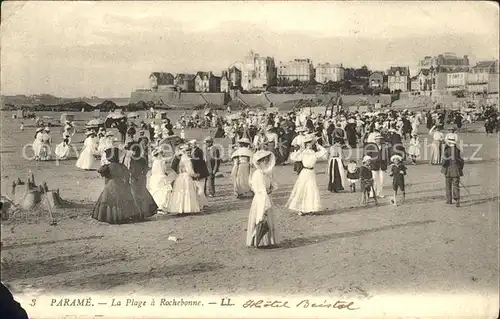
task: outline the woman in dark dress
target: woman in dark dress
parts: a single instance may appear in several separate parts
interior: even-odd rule
[[[149,169],[148,162],[142,153],[141,145],[137,144],[131,147],[131,151],[132,155],[130,161],[130,184],[132,195],[136,205],[141,213],[141,217],[146,218],[150,217],[156,214],[158,208],[154,199],[147,189],[147,177],[146,175]]]
[[[356,148],[357,146],[357,138],[356,123],[354,119],[349,119],[345,127],[345,131],[348,143],[351,148]]]
[[[92,214],[92,218],[112,224],[124,223],[141,219],[141,214],[135,203],[131,192],[129,183],[130,177],[130,173],[126,167],[119,162],[119,152],[118,148],[110,148],[105,151],[106,156],[110,164],[103,165],[99,170],[99,174],[105,178],[105,187],[99,198],[94,206]]]

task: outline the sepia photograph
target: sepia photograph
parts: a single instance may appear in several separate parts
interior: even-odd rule
[[[499,7],[496,2],[476,1],[6,1],[1,4],[0,62],[1,82],[0,129],[2,318],[401,318],[499,318]]]

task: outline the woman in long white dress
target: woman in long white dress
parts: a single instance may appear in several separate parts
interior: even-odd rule
[[[303,166],[303,167],[292,190],[287,206],[290,210],[297,211],[299,215],[309,214],[315,212],[321,211],[322,207],[320,199],[320,193],[317,185],[314,167],[318,159],[325,158],[328,153],[327,150],[318,144],[315,144],[315,138],[309,135],[304,139],[305,149],[296,153],[291,155],[291,161],[301,161]],[[317,150],[312,149],[314,144]]]
[[[256,152],[252,159],[253,164],[256,169],[253,173],[250,181],[250,185],[254,195],[250,209],[247,230],[246,246],[258,248],[277,244],[277,236],[275,226],[275,220],[270,195],[272,191],[277,189],[277,185],[273,180],[272,175],[272,171],[275,165],[276,161],[274,154],[269,151],[261,150]],[[268,230],[258,242],[259,233],[257,225],[261,222],[267,222]]]
[[[249,148],[250,144],[250,140],[245,137],[238,141],[240,145],[231,155],[231,159],[233,160],[233,167],[231,172],[231,176],[233,181],[234,194],[236,198],[240,198],[244,196],[249,195],[250,191],[250,185],[249,187],[251,166],[250,162],[254,154]]]
[[[195,175],[191,160],[191,159],[186,152],[186,146],[182,146],[178,168],[179,173],[175,180],[169,202],[166,210],[170,213],[180,214],[193,213],[197,213],[201,212],[201,206],[198,197],[196,185],[192,178]]]
[[[152,164],[151,173],[148,184],[148,189],[157,205],[159,210],[163,212],[167,212],[169,202],[172,191],[172,182],[169,178],[167,172],[167,161],[162,152],[159,148],[155,148],[152,152]]]
[[[55,155],[57,160],[64,160],[68,159],[70,152],[70,145],[71,139],[69,134],[64,132],[63,137],[63,141],[55,147]]]
[[[43,145],[43,137],[42,139],[43,132],[43,128],[38,128],[36,131],[34,141],[32,145],[34,153],[34,159],[38,161],[39,159],[40,161],[40,152]]]
[[[97,145],[95,143],[95,133],[93,131],[87,132],[86,133],[87,138],[84,142],[84,147],[75,165],[80,169],[89,170],[91,169],[94,161],[94,155],[96,152]]]
[[[430,148],[430,163],[433,165],[441,165],[441,156],[442,148],[444,141],[444,134],[440,131],[440,127],[433,126],[428,133],[433,137],[433,141]]]

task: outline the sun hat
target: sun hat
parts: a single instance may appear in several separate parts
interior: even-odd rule
[[[315,136],[311,135],[313,134],[309,134],[307,135],[306,135],[303,142],[305,143],[303,144],[313,142],[315,141]]]
[[[373,136],[373,140],[382,139],[383,137],[380,133],[376,132],[375,132]]]
[[[366,155],[365,155],[362,160],[363,163],[369,161],[373,160],[372,159],[370,156]]]
[[[205,142],[209,141],[213,141],[213,138],[211,136],[207,136],[204,140]]]
[[[245,137],[241,138],[238,140],[238,143],[242,143],[251,144],[251,143],[250,139],[249,139]]]
[[[276,160],[275,156],[272,152],[264,150],[258,150],[254,155],[252,159],[252,162],[255,167],[265,172],[269,172],[275,166]],[[266,167],[263,167],[263,165],[258,163],[258,162],[266,157],[270,157],[268,163]]]
[[[92,131],[88,131],[84,134],[87,136],[94,134],[96,134]]]
[[[50,131],[50,128],[49,127],[45,127],[44,130],[45,131]]]
[[[396,160],[402,161],[402,157],[400,155],[394,154],[396,155],[392,155],[390,159],[391,162],[394,162]]]

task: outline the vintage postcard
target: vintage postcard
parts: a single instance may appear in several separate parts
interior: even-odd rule
[[[495,2],[469,1],[317,1],[3,1],[1,10],[1,106],[0,113],[2,318],[54,319],[70,318],[499,318],[499,7]]]

